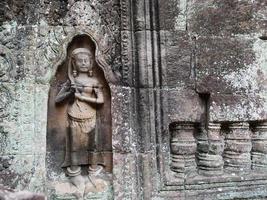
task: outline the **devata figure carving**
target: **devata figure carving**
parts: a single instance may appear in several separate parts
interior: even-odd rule
[[[67,135],[67,147],[65,161],[62,166],[67,168],[67,175],[71,177],[72,182],[76,185],[79,184],[79,177],[81,177],[81,166],[88,166],[88,172],[95,175],[101,172],[103,168],[103,163],[99,161],[100,159],[93,156],[94,148],[96,121],[97,104],[103,104],[104,100],[102,87],[97,79],[93,74],[93,66],[94,62],[92,53],[86,48],[76,48],[71,53],[68,64],[68,79],[59,92],[56,97],[56,103],[62,102],[66,99],[70,99],[67,111],[69,126],[69,132]]]

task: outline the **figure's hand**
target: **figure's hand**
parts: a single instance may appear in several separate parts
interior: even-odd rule
[[[71,87],[72,88],[76,91],[78,90],[79,92],[83,92],[84,91],[84,87],[80,85],[74,84],[72,84]]]
[[[71,85],[71,90],[75,92],[80,92],[80,93],[84,92],[84,87],[80,85],[74,84]]]
[[[75,94],[75,98],[77,98],[82,101],[83,99],[83,95],[82,97],[81,93],[76,92]]]
[[[100,90],[100,89],[96,87],[97,88],[94,88],[95,93],[98,94]]]
[[[75,84],[71,84],[71,88],[70,86],[71,90],[71,91],[75,92],[76,90],[76,85]]]
[[[73,84],[70,85],[72,86],[70,87],[75,89],[76,88],[76,84],[71,83]]]

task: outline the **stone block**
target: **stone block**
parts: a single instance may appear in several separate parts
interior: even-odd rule
[[[60,166],[63,164],[65,156],[65,152],[64,150],[62,151],[51,151],[46,153],[45,161],[46,163],[46,180],[50,182],[57,181],[61,179],[63,177],[65,177],[65,173],[63,168]]]
[[[37,36],[37,32],[38,28],[33,26],[19,26],[15,23],[10,22],[2,26],[0,33],[1,38],[0,43],[0,51],[1,53],[0,58],[0,62],[1,66],[0,71],[1,76],[0,81],[7,82],[17,82],[21,80],[26,80],[29,82],[34,82],[34,66],[35,60],[33,55],[36,48]]]
[[[162,47],[162,61],[161,77],[163,86],[174,87],[189,87],[193,88],[194,84],[195,74],[193,67],[194,62],[193,64],[194,43],[191,39],[189,35],[182,32],[168,31],[161,31],[160,33],[163,40],[161,43]]]
[[[228,121],[244,121],[263,120],[267,118],[266,111],[266,97],[262,94],[263,95],[257,94],[241,95],[235,94],[211,94],[210,101],[209,117],[211,121],[221,121],[219,122]]]
[[[1,13],[0,24],[1,24],[5,22],[13,20],[22,25],[35,25],[38,23],[39,17],[39,13],[40,9],[39,4],[40,6],[40,1],[38,0],[37,1],[33,0],[27,0],[17,1],[19,0],[13,1],[6,1],[6,0],[1,2]]]
[[[55,76],[56,72],[61,65],[64,64],[64,51],[63,47],[65,43],[64,43],[68,38],[68,36],[74,34],[75,30],[74,27],[68,26],[64,27],[60,26],[49,26],[46,22],[42,21],[40,24],[38,31],[37,44],[36,49],[34,55],[35,64],[34,69],[35,81],[39,84],[49,84],[54,76]]]
[[[160,161],[155,152],[154,151],[150,151],[150,152],[143,153],[138,155],[138,166],[139,166],[143,169],[142,174],[143,187],[146,192],[144,194],[144,198],[147,199],[151,199],[158,193],[156,189],[155,190],[157,183],[158,185],[160,181],[160,177],[158,173],[157,169],[159,170],[157,163],[160,162]]]
[[[10,189],[6,187],[1,186],[0,189],[0,198],[3,200],[44,200],[46,199],[44,195],[33,193],[26,191],[15,191]]]
[[[40,5],[41,12],[40,15],[41,20],[45,20],[49,25],[54,26],[62,26],[60,25],[69,26],[73,26],[78,25],[76,19],[85,18],[91,14],[92,10],[90,9],[94,9],[98,10],[101,18],[105,18],[106,23],[112,23],[111,27],[114,28],[119,26],[120,18],[120,5],[118,0],[112,1],[99,1],[90,3],[86,2],[84,3],[80,3],[76,1],[68,2],[57,0],[54,1],[44,0]],[[94,25],[98,23],[98,18],[86,20],[88,24],[90,20],[96,20],[89,25]],[[80,17],[79,13],[83,13]]]
[[[152,199],[155,194],[158,192],[154,190],[156,185],[159,183],[159,179],[158,175],[156,171],[156,157],[152,150],[151,152],[142,153],[138,154],[130,153],[132,154],[124,154],[114,153],[113,158],[114,166],[113,171],[114,179],[113,177],[114,194],[114,198],[119,200],[128,199],[139,199],[143,194],[145,199]],[[146,193],[140,190],[139,184],[142,184],[142,187],[145,189]],[[142,169],[142,171],[138,170]]]
[[[35,118],[34,127],[35,125],[34,134],[34,142],[39,145],[39,148],[36,150],[40,153],[44,153],[46,152],[46,148],[47,126],[47,104],[44,104],[44,102],[48,102],[48,98],[49,88],[51,88],[47,85],[37,84],[35,84],[34,99],[34,105],[36,109],[34,111]]]
[[[258,90],[257,79],[258,76],[257,71],[258,67],[254,65],[255,59],[255,53],[253,49],[254,40],[244,40],[240,38],[213,38],[201,37],[196,40],[196,88],[199,93],[208,93],[215,92],[228,93],[245,92],[249,93]]]
[[[25,189],[33,191],[35,190],[39,192],[44,192],[44,190],[43,186],[45,182],[45,170],[44,165],[42,165],[40,161],[44,159],[44,156],[40,155],[33,155],[22,154],[18,155],[9,155],[1,156],[1,162],[0,179],[2,184],[9,187],[18,189],[19,190],[25,190]]]
[[[139,177],[137,174],[137,155],[133,154],[129,154],[113,153],[113,179],[114,195],[115,199],[119,200],[128,199],[140,199],[138,198],[142,195],[138,189],[138,181]]]
[[[134,104],[135,104],[132,100],[133,95],[133,91],[132,89],[127,87],[111,86],[111,94],[112,98],[111,102],[112,102],[111,108],[112,114],[112,141],[113,151],[116,152],[122,152],[120,153],[134,151],[136,143],[135,138],[134,139],[135,132],[134,128],[135,124],[134,117],[135,113],[133,112]]]
[[[41,153],[35,152],[34,154],[33,152],[34,159],[34,163],[33,161],[32,166],[34,166],[34,171],[31,171],[33,175],[32,176],[30,183],[28,184],[26,188],[27,190],[39,193],[44,193],[46,192],[46,188],[44,188],[44,186],[46,183],[46,172],[47,174],[46,166],[46,162],[45,158],[46,154],[45,153]],[[23,160],[23,159],[24,158],[20,159]]]
[[[136,56],[135,73],[136,82],[135,86],[143,88],[144,87],[153,87],[154,76],[153,72],[154,68],[153,62],[154,60],[153,53],[153,49],[152,42],[153,42],[150,31],[138,31],[133,35],[135,36],[136,50],[134,56]]]
[[[267,35],[266,30],[267,25],[266,14],[267,16],[266,10],[267,6],[267,2],[263,0],[261,0],[253,2],[253,11],[254,17],[257,22],[255,23],[256,27],[256,31],[257,30],[264,36],[266,36]]]
[[[188,30],[193,33],[199,35],[208,35],[227,36],[241,34],[247,34],[254,33],[258,30],[263,28],[263,22],[266,27],[266,19],[261,19],[261,14],[266,7],[266,3],[262,1],[250,1],[226,0],[222,1],[218,0],[213,1],[213,0],[202,1],[194,0],[188,0],[188,12],[187,14]]]
[[[159,19],[160,26],[160,30],[173,30],[178,29],[185,30],[186,28],[186,10],[185,12],[186,6],[186,0],[177,1],[175,0],[159,0],[158,2],[159,8],[159,12],[161,17]]]
[[[178,88],[174,89],[163,89],[161,95],[163,100],[163,104],[162,106],[164,115],[168,116],[167,117],[169,122],[199,122],[205,118],[204,113],[204,104],[203,102],[197,93],[193,90],[182,88]]]
[[[156,118],[156,112],[155,108],[159,102],[157,102],[156,97],[156,92],[154,89],[150,88],[141,88],[135,90],[134,98],[139,100],[135,102],[135,108],[137,123],[136,123],[134,128],[136,131],[136,140],[137,148],[138,152],[142,152],[143,153],[149,151],[155,147],[154,143],[156,139],[156,132],[155,128]]]
[[[6,154],[19,154],[23,153],[26,154],[30,154],[40,147],[35,146],[33,142],[35,138],[34,133],[35,128],[33,123],[35,118],[34,113],[34,97],[35,89],[34,85],[27,83],[14,84],[8,83],[2,84],[5,89],[3,96],[6,97],[6,100],[3,98],[3,103],[7,102],[6,105],[1,123],[2,130],[1,131],[1,136],[5,142],[2,143],[2,148],[0,153],[3,155]]]
[[[47,22],[51,25],[59,25],[63,23],[62,19],[66,14],[68,10],[68,4],[66,1],[62,1],[58,0],[53,1],[43,0],[41,6],[40,18],[43,19],[47,20]]]

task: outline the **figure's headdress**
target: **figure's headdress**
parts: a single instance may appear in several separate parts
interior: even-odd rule
[[[71,54],[71,56],[74,56],[79,53],[83,53],[88,54],[91,58],[92,56],[92,54],[90,50],[86,48],[77,48],[73,50]]]
[[[75,56],[76,55],[80,53],[88,54],[87,55],[91,58],[89,59],[93,59],[93,57],[92,53],[89,49],[85,48],[77,48],[75,49],[71,52],[71,53],[68,64],[68,74],[69,78],[73,83],[73,79],[76,75],[77,77],[77,71],[73,62],[73,60]],[[89,77],[90,76],[94,75],[92,74],[92,70],[89,70],[88,73]],[[91,65],[93,65],[93,62],[91,62]]]

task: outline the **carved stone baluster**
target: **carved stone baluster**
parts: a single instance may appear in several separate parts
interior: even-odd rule
[[[250,152],[252,148],[251,138],[250,133],[249,125],[246,121],[241,123],[232,123],[229,127],[229,132],[225,137],[225,148],[224,157],[225,165],[225,169],[229,171],[239,173],[246,172],[250,171],[251,167],[251,157]]]
[[[177,172],[177,176],[179,177],[183,177],[188,175],[191,173],[196,171],[196,163],[195,159],[196,147],[197,147],[194,135],[195,128],[193,123],[176,123],[171,125],[170,129],[171,135],[171,169],[175,172]]]
[[[221,128],[220,124],[216,123],[209,123],[207,133],[202,135],[206,135],[206,137],[199,138],[198,143],[198,152],[197,156],[198,160],[198,170],[200,174],[207,175],[218,175],[223,173],[223,161],[222,154],[224,149],[224,145],[223,140],[220,134],[220,128]]]
[[[252,135],[252,169],[254,170],[267,171],[267,122],[262,122],[256,126]]]

